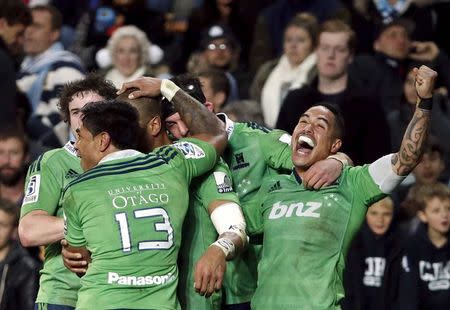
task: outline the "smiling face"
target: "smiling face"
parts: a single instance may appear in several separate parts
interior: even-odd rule
[[[316,162],[324,159],[329,155],[338,151],[342,143],[340,139],[336,137],[335,124],[335,116],[330,110],[323,106],[314,106],[306,111],[300,118],[298,123],[292,135],[292,159],[298,173],[305,171]]]
[[[112,60],[114,65],[121,74],[127,77],[132,75],[140,66],[141,52],[140,47],[138,42],[135,38],[130,36],[126,36],[119,40],[114,48]]]

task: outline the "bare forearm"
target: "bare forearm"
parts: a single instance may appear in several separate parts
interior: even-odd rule
[[[392,164],[394,172],[398,175],[403,176],[410,173],[418,163],[423,152],[423,147],[428,135],[428,129],[431,111],[418,108],[416,108],[414,115],[408,126],[402,141],[399,152],[392,157]]]
[[[47,245],[61,240],[64,236],[64,219],[42,213],[35,214],[31,213],[25,216],[20,220],[19,227],[19,235],[22,245],[26,247],[32,246]]]

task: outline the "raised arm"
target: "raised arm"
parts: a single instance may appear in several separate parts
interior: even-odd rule
[[[380,188],[383,193],[388,194],[411,172],[418,163],[423,153],[423,147],[428,135],[428,129],[432,105],[432,96],[437,73],[431,69],[425,66],[421,66],[420,69],[415,68],[414,71],[416,75],[415,82],[416,90],[419,98],[417,104],[415,112],[408,126],[403,138],[399,151],[394,154],[387,155],[370,164],[369,168],[369,172],[375,182]]]
[[[164,80],[147,77],[143,77],[136,80],[123,84],[119,94],[130,88],[138,88],[139,90],[133,92],[129,95],[130,99],[146,96],[154,97],[162,95],[172,103],[189,129],[192,137],[200,139],[213,145],[218,153],[222,154],[227,142],[227,136],[222,122],[202,104],[178,87],[176,84],[169,80]]]
[[[419,69],[415,68],[414,71],[416,75],[415,82],[415,86],[418,97],[416,108],[413,116],[406,130],[398,153],[394,154],[391,161],[393,170],[398,176],[404,176],[410,173],[418,163],[423,153],[423,147],[428,135],[428,130],[433,99],[432,98],[435,81],[437,77],[437,73],[433,70],[427,67],[422,65]]]

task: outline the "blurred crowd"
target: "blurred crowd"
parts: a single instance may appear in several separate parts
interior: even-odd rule
[[[438,72],[439,76],[432,115],[431,136],[421,162],[393,195],[370,207],[364,224],[350,251],[345,276],[346,298],[342,309],[384,309],[400,290],[410,290],[410,298],[402,304],[407,309],[448,309],[450,302],[450,247],[448,240],[450,221],[450,58],[450,44],[445,31],[450,28],[450,1],[412,0],[75,0],[1,0],[0,8],[0,167],[0,309],[32,309],[37,290],[40,266],[44,255],[39,248],[21,248],[17,241],[18,212],[24,195],[24,182],[28,165],[46,150],[60,147],[72,138],[67,124],[58,112],[58,96],[63,85],[95,71],[118,87],[141,76],[168,78],[187,72],[199,75],[206,101],[213,102],[215,113],[224,112],[235,121],[252,121],[291,133],[301,113],[317,102],[333,102],[342,108],[346,129],[343,150],[356,164],[370,163],[382,155],[397,151],[417,101],[412,68],[425,64]],[[414,270],[406,280],[399,276],[401,268]],[[342,31],[352,33],[347,47],[342,41]]]

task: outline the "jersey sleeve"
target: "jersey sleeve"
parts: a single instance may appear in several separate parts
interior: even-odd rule
[[[213,146],[206,142],[193,138],[184,138],[186,139],[181,139],[169,147],[175,150],[179,156],[175,156],[170,162],[178,169],[182,169],[184,174],[189,182],[195,177],[202,175],[213,168],[217,160],[217,154]]]
[[[363,165],[365,166],[346,167],[347,178],[349,181],[349,186],[354,194],[354,204],[362,204],[368,207],[374,203],[386,197],[386,194],[382,192],[378,185],[375,182],[369,172],[369,165]]]
[[[48,212],[48,214],[56,216],[56,212],[62,189],[61,178],[58,178],[53,166],[48,164],[48,161],[44,161],[41,155],[29,168],[26,179],[24,193],[24,197],[21,209],[21,218],[33,210],[42,210]]]
[[[210,173],[203,177],[201,177],[200,183],[196,189],[196,193],[195,193],[202,202],[202,206],[208,207],[211,202],[218,200],[222,200],[231,201],[239,204],[239,200],[236,193],[234,191],[232,184],[232,177],[231,172],[227,164],[223,160],[219,160]]]
[[[276,170],[285,170],[290,171],[293,167],[292,159],[291,140],[291,136],[287,133],[283,131],[279,130],[273,130],[268,133],[263,135],[260,135],[259,139],[261,148],[267,165]]]
[[[71,190],[69,188],[65,193],[61,200],[64,214],[64,232],[65,238],[70,245],[73,246],[78,247],[86,245],[86,243],[82,229],[81,222],[79,216],[79,206],[76,201]]]

